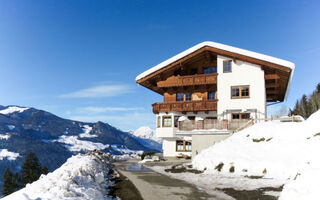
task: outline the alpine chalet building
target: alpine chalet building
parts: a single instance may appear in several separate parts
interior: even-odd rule
[[[229,136],[234,132],[257,120],[266,118],[267,103],[283,102],[287,96],[295,65],[291,62],[254,52],[214,42],[203,42],[149,69],[136,77],[137,83],[163,96],[163,102],[159,102],[152,105],[153,111],[156,116],[156,130],[157,136],[163,139],[163,157],[195,156],[203,149]]]

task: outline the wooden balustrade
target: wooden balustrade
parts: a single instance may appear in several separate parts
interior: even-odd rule
[[[157,84],[158,87],[178,87],[182,86],[199,85],[213,84],[217,84],[217,76],[218,74],[214,73],[216,74],[199,74],[195,75],[179,76],[173,76],[164,81],[159,81]]]
[[[216,111],[217,109],[217,100],[202,100],[198,101],[182,101],[170,102],[166,102],[156,103],[152,105],[153,107],[153,113],[157,114],[161,112],[168,112],[172,111],[181,112],[187,112],[206,111]]]

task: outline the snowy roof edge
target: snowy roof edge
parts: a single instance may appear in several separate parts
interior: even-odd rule
[[[194,46],[170,58],[151,68],[138,75],[136,78],[136,82],[137,81],[153,73],[174,62],[194,52],[203,47],[208,46],[236,53],[258,59],[273,63],[287,67],[291,69],[293,71],[291,71],[284,99],[286,99],[288,95],[288,93],[292,78],[295,67],[295,64],[289,61],[270,56],[239,48],[219,43],[210,41],[205,41]]]

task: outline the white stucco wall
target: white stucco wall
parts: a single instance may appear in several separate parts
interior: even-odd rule
[[[249,63],[238,60],[236,62],[232,61],[232,72],[228,73],[223,73],[223,60],[231,60],[231,58],[221,56],[217,56],[217,69],[218,73],[217,86],[218,111],[217,109],[219,119],[230,119],[231,115],[223,116],[223,112],[227,110],[237,109],[241,109],[244,113],[246,109],[257,109],[259,118],[264,118],[266,111],[266,106],[265,85],[264,72],[259,65]],[[250,98],[236,99],[231,99],[231,86],[239,86],[242,85],[250,85]]]
[[[176,140],[178,139],[174,138],[170,138],[172,139],[167,138],[163,140],[163,156],[166,157],[175,157],[179,155],[180,154],[182,154],[190,156],[192,155],[192,152],[180,152],[182,151],[177,152],[176,149]]]

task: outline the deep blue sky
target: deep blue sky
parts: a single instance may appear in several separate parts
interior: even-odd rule
[[[151,110],[151,104],[162,100],[161,96],[134,83],[136,75],[170,57],[200,42],[208,40],[222,43],[289,60],[297,65],[288,99],[283,105],[291,107],[303,93],[310,94],[320,80],[320,22],[320,1],[181,1],[168,0],[150,1],[83,1],[77,0],[31,1],[1,0],[0,5],[0,105],[24,105],[47,110],[62,117],[87,121],[104,121],[125,130],[134,129],[142,125],[148,125],[154,128],[155,120]],[[275,112],[281,105],[269,107],[269,113]]]

